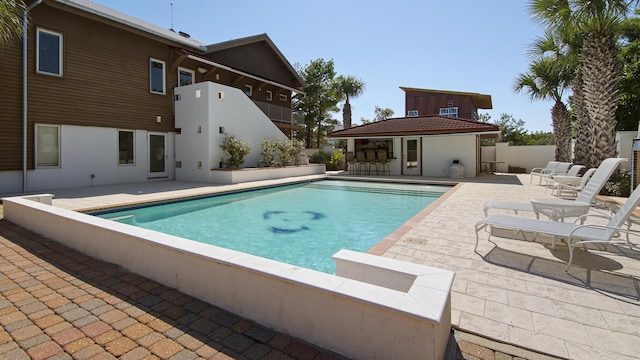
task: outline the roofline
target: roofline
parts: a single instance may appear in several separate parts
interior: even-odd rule
[[[162,31],[166,31],[159,26],[145,21],[97,3],[91,2],[91,3],[96,5],[97,8],[87,7],[81,3],[70,0],[51,0],[57,3],[65,5],[82,11],[91,14],[104,18],[153,35],[163,38],[172,42],[179,43],[205,52],[208,48],[201,42],[176,34],[176,36],[170,36]],[[101,7],[123,16],[118,17],[104,11],[100,11]],[[133,18],[140,21],[140,24],[129,21],[126,18],[128,17]],[[172,30],[166,29],[167,33]]]
[[[421,136],[431,136],[454,135],[499,135],[501,131],[483,131],[473,130],[471,131],[449,132],[444,131],[435,133],[413,132],[391,132],[387,133],[367,134],[360,134],[353,136],[344,136],[327,134],[327,136],[332,138],[339,139],[350,139],[367,138],[390,137],[399,138]]]
[[[261,41],[266,41],[280,59],[287,67],[289,70],[296,78],[302,86],[306,86],[304,81],[295,69],[266,33],[230,40],[223,42],[207,45],[207,49],[206,52],[209,53],[229,49],[240,46],[255,43]]]
[[[284,85],[279,83],[256,76],[230,67],[222,64],[217,63],[208,59],[198,56],[181,49],[175,49],[178,51],[183,53],[190,59],[212,66],[226,70],[243,76],[247,77],[269,84],[294,92],[305,95],[307,94],[304,91]]]
[[[489,107],[477,107],[484,109],[492,109],[492,104],[491,95],[469,92],[452,91],[446,90],[426,89],[407,87],[399,86],[404,91],[412,91],[430,93],[438,93],[445,94],[462,95],[471,96],[477,104],[479,102],[475,100],[484,100],[489,102]]]

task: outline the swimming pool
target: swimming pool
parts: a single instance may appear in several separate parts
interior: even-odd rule
[[[210,244],[328,273],[335,273],[335,265],[330,256],[342,249],[365,252],[451,188],[447,186],[324,180],[315,182],[296,184],[149,206],[106,211],[91,214],[105,218]]]

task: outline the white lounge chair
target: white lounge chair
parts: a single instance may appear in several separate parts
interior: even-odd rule
[[[550,172],[544,172],[536,174],[537,173],[531,174],[531,175],[540,177],[539,178],[539,185],[542,185],[542,180],[545,179],[545,181],[550,179],[554,176],[563,176],[567,174],[572,165],[572,163],[564,162],[559,162],[556,167],[555,169]]]
[[[539,176],[543,174],[549,174],[553,172],[557,167],[559,163],[558,161],[549,161],[547,165],[543,168],[539,167],[537,168],[533,168],[530,172],[530,183],[532,182],[533,176]]]
[[[583,165],[571,165],[567,172],[564,174],[556,174],[555,172],[551,174],[552,175],[546,177],[547,186],[551,187],[554,183],[556,178],[563,177],[577,177],[581,170],[585,168],[585,166]]]
[[[585,186],[597,169],[595,168],[591,168],[584,173],[582,177],[576,176],[566,176],[554,177],[553,182],[552,189],[552,193],[555,192],[557,197],[561,197],[563,192],[569,192],[572,196],[577,196],[578,194]]]
[[[565,271],[568,271],[573,259],[573,252],[576,246],[591,243],[606,243],[614,245],[627,244],[631,250],[633,246],[629,240],[628,234],[634,234],[640,236],[640,231],[630,229],[630,226],[622,227],[640,203],[640,186],[630,196],[623,205],[610,219],[606,225],[588,224],[580,224],[589,217],[603,217],[603,215],[595,214],[588,214],[578,218],[572,223],[565,223],[501,214],[494,214],[476,223],[476,245],[474,249],[477,253],[479,237],[479,231],[488,227],[495,227],[503,229],[511,229],[517,232],[531,232],[535,234],[546,234],[552,236],[552,248],[554,248],[557,238],[565,239],[570,253]],[[627,233],[626,241],[620,240],[620,233]]]
[[[616,169],[619,164],[623,161],[627,161],[627,158],[610,158],[603,161],[580,192],[574,201],[591,205],[602,188]],[[534,212],[534,209],[530,202],[516,202],[494,201],[489,201],[484,204],[484,212],[487,217],[489,209],[494,209],[513,210],[516,214],[520,211]],[[571,200],[566,200],[569,202],[574,202]]]

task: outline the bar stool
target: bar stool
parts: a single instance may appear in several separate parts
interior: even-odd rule
[[[346,158],[345,160],[347,173],[351,174],[352,172],[355,173],[356,171],[356,165],[353,152],[346,152]]]
[[[367,149],[366,152],[367,168],[368,174],[369,174],[373,173],[371,171],[372,167],[373,167],[375,171],[375,175],[378,175],[378,170],[376,158],[376,153],[374,149]]]
[[[383,175],[388,174],[386,175],[390,175],[390,170],[389,161],[386,149],[381,149],[376,152],[377,154],[377,171],[382,173],[381,174]]]
[[[365,152],[363,151],[356,151],[356,171],[355,171],[357,175],[361,175],[368,172],[368,168],[367,163],[365,156]]]

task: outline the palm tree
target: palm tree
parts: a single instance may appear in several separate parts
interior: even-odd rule
[[[22,36],[23,28],[23,16],[26,11],[26,6],[22,0],[0,0],[0,48],[1,48],[7,45],[16,38],[20,38]]]
[[[592,152],[588,167],[597,166],[604,158],[616,156],[615,138],[617,101],[618,93],[618,76],[619,70],[617,41],[619,24],[628,15],[632,1],[628,0],[532,0],[530,9],[533,16],[550,30],[561,35],[564,40],[578,37],[585,40],[579,51],[581,64],[580,69],[582,78],[581,87],[584,103],[588,116],[588,126],[592,131],[590,143]]]
[[[351,98],[355,98],[361,95],[365,89],[365,83],[358,79],[352,76],[344,76],[340,75],[335,79],[334,86],[337,93],[344,97],[345,101],[343,108],[343,125],[345,129],[351,127],[352,121],[351,105],[349,101]]]
[[[537,39],[534,43],[530,51],[532,58],[528,73],[521,74],[517,77],[514,88],[518,92],[526,92],[532,100],[544,100],[549,99],[554,101],[554,105],[551,110],[551,115],[556,146],[555,161],[571,162],[571,152],[570,148],[571,136],[571,115],[563,101],[563,93],[569,86],[576,64],[576,59],[561,43],[556,35],[550,31],[546,31],[544,36]]]
[[[571,84],[572,92],[572,96],[570,100],[571,107],[575,116],[575,138],[574,161],[578,164],[588,165],[592,163],[591,154],[593,154],[595,144],[593,140],[595,138],[590,123],[589,115],[585,101],[582,83],[582,71],[578,70]]]

